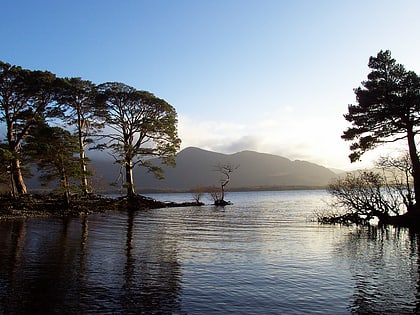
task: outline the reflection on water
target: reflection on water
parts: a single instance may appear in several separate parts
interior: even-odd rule
[[[344,241],[337,243],[337,252],[342,254],[348,263],[354,282],[353,302],[351,309],[354,313],[365,314],[406,314],[419,313],[419,262],[420,241],[417,234],[411,233],[408,229],[384,228],[371,227],[354,231],[347,236]]]
[[[179,296],[180,286],[180,266],[178,262],[175,241],[165,238],[165,232],[162,226],[157,225],[151,226],[145,226],[141,224],[135,226],[134,221],[134,213],[128,214],[126,248],[126,260],[124,268],[124,282],[121,302],[125,313],[135,310],[151,313],[168,313],[175,312],[180,310]],[[141,235],[140,239],[136,239],[136,235]]]
[[[317,191],[286,192],[232,193],[229,197],[235,204],[224,209],[210,206],[164,209],[158,209],[130,214],[120,213],[98,214],[76,218],[31,219],[0,222],[0,314],[108,313],[139,314],[218,314],[222,313],[251,314],[350,314],[415,313],[419,311],[420,290],[419,285],[419,238],[407,230],[385,229],[359,229],[335,226],[321,226],[307,220],[312,211],[320,206],[325,193]],[[164,200],[183,199],[188,201],[188,195],[156,195]]]
[[[150,313],[170,313],[179,309],[179,268],[174,247],[165,245],[164,231],[149,227],[139,226],[134,228],[134,215],[113,214],[111,222],[100,216],[95,218],[90,223],[88,217],[73,219],[52,219],[20,220],[0,223],[1,251],[0,282],[1,307],[0,313],[35,313],[44,314],[73,312],[80,313],[92,312],[99,313],[131,313],[140,311]],[[141,229],[142,239],[136,239],[135,229]]]

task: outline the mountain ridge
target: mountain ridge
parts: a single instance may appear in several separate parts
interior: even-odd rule
[[[231,180],[226,189],[231,190],[273,190],[299,188],[324,188],[337,174],[325,167],[311,162],[298,160],[293,161],[285,157],[277,155],[247,150],[230,154],[219,153],[195,147],[187,147],[179,152],[176,157],[176,167],[174,168],[161,164],[157,158],[150,161],[154,164],[160,166],[164,169],[165,180],[158,180],[144,169],[138,167],[134,171],[134,180],[137,192],[160,191],[188,191],[197,187],[219,186],[221,174],[214,169],[216,165],[229,163],[238,167],[231,175]],[[114,164],[110,161],[93,161],[90,162],[97,174],[102,174],[102,180],[108,182],[114,182],[120,171],[120,166]]]

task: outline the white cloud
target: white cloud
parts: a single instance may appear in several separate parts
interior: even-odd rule
[[[244,123],[193,119],[186,116],[179,116],[179,134],[183,142],[182,147],[194,146],[222,153],[233,153],[245,150],[250,150],[281,155],[293,160],[297,159],[304,160],[335,168],[346,168],[363,167],[360,163],[353,166],[349,163],[348,156],[349,152],[348,148],[349,144],[344,142],[340,137],[345,127],[345,122],[326,118],[310,117],[305,116],[301,117],[290,108],[286,110],[280,110],[281,114],[272,113],[271,117],[261,117],[255,116],[255,123],[249,122]]]
[[[290,106],[278,107],[270,112],[262,113],[249,113],[241,116],[241,122],[229,117],[223,117],[219,120],[198,118],[194,119],[185,115],[179,115],[179,135],[182,140],[182,148],[192,146],[223,153],[229,154],[246,150],[250,150],[283,156],[292,160],[303,160],[319,164],[328,167],[349,170],[353,169],[371,167],[379,157],[405,149],[404,143],[394,146],[381,146],[374,150],[364,154],[361,162],[351,164],[348,156],[350,152],[349,147],[350,143],[341,139],[342,132],[349,126],[342,116],[333,112],[328,113],[304,112],[298,108]]]

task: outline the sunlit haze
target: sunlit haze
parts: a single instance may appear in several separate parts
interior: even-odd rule
[[[1,8],[0,31],[1,37],[0,60],[34,70],[48,70],[62,77],[80,77],[98,84],[109,81],[123,82],[140,90],[147,90],[164,99],[176,108],[179,120],[179,135],[182,140],[182,148],[193,146],[224,153],[251,150],[279,155],[292,159],[305,160],[333,168],[351,169],[369,166],[382,150],[367,154],[360,163],[350,164],[348,157],[350,145],[339,138],[348,125],[343,117],[349,104],[355,102],[353,90],[364,80],[369,72],[367,65],[369,57],[381,50],[389,49],[396,60],[410,70],[420,73],[420,18],[420,1],[353,1],[207,0],[110,1],[106,0],[73,1],[15,1],[2,1]]]

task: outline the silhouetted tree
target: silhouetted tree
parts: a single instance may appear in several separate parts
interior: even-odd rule
[[[23,69],[0,61],[0,120],[6,123],[6,131],[8,148],[13,157],[11,163],[11,171],[13,178],[14,192],[15,190],[17,195],[25,194],[27,190],[22,173],[20,155],[20,150],[21,146],[33,127],[39,120],[57,116],[61,113],[54,102],[55,85],[56,79],[55,75],[46,71],[32,71]]]
[[[106,125],[111,131],[103,136],[108,140],[99,147],[111,149],[116,155],[118,160],[125,168],[125,178],[128,197],[134,197],[135,189],[133,178],[133,168],[137,165],[145,167],[159,178],[163,178],[163,172],[162,168],[151,164],[148,158],[153,157],[159,157],[164,164],[175,165],[175,155],[180,145],[180,140],[177,135],[177,117],[175,109],[165,101],[146,91],[140,91],[122,83],[111,82],[98,85],[99,100],[105,103],[108,111],[105,121]]]
[[[8,144],[1,143],[0,146],[0,183],[6,185],[9,189],[10,192],[12,196],[16,196],[15,187],[13,184],[13,178],[11,175],[11,163],[13,159],[13,155],[8,148]]]
[[[392,190],[396,190],[399,194],[402,200],[402,203],[406,206],[406,210],[412,208],[415,201],[415,197],[412,185],[413,183],[413,169],[410,158],[408,153],[406,153],[397,158],[385,157],[381,157],[376,163],[376,167],[382,170],[383,176],[386,180],[386,184],[385,187],[392,187]]]
[[[220,163],[215,166],[214,170],[219,172],[222,176],[220,180],[220,196],[215,202],[216,205],[224,205],[228,203],[224,200],[225,196],[225,188],[228,184],[230,182],[230,178],[231,174],[232,173],[237,169],[239,168],[239,165],[234,165],[230,163],[222,164]]]
[[[221,190],[218,188],[220,187],[212,186],[211,187],[207,187],[207,189],[206,190],[211,199],[212,199],[214,204],[217,205],[222,200],[221,197]]]
[[[104,108],[101,104],[97,102],[97,93],[95,84],[89,81],[78,78],[66,78],[59,81],[61,82],[57,99],[59,103],[65,106],[66,115],[65,120],[76,129],[75,133],[77,137],[79,145],[79,154],[81,173],[81,189],[84,196],[90,192],[91,188],[88,182],[89,173],[87,168],[88,162],[85,151],[87,144],[91,142],[90,137],[103,127]]]
[[[370,57],[369,66],[372,70],[368,75],[368,80],[363,82],[361,87],[355,89],[357,104],[348,106],[348,112],[345,116],[346,120],[352,123],[352,127],[343,132],[342,139],[350,141],[354,141],[350,148],[352,152],[349,157],[352,162],[358,160],[365,152],[374,148],[378,145],[406,139],[412,167],[412,173],[414,181],[414,192],[417,207],[409,207],[409,211],[417,209],[420,204],[420,162],[416,146],[415,136],[420,132],[420,78],[413,71],[407,71],[391,57],[390,51],[380,51],[376,57]]]
[[[375,171],[365,171],[348,173],[345,177],[341,177],[334,180],[328,187],[328,191],[333,198],[326,210],[316,213],[318,220],[325,223],[364,224],[368,224],[371,219],[376,218],[382,223],[395,223],[408,225],[404,214],[413,205],[412,177],[410,172],[411,168],[411,161],[404,155],[398,158],[383,157],[377,162]]]
[[[200,204],[201,202],[201,200],[206,191],[206,187],[200,186],[196,186],[191,189],[192,196],[194,200],[197,204]]]
[[[36,162],[38,166],[38,170],[42,172],[41,180],[45,183],[59,179],[61,187],[64,193],[64,196],[67,206],[70,202],[70,190],[71,179],[79,179],[83,175],[80,168],[79,159],[75,156],[79,151],[78,138],[70,133],[70,132],[59,127],[51,127],[43,123],[39,123],[37,127],[33,129],[32,135],[28,137],[25,145],[23,151],[26,155],[30,156],[32,160]]]

